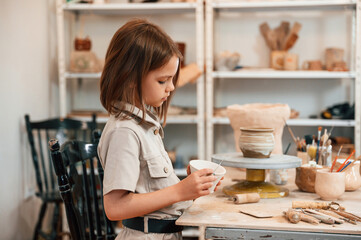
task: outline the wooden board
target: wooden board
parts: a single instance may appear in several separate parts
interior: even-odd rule
[[[296,200],[309,201],[321,201],[317,195],[313,193],[300,192],[294,183],[295,170],[290,168],[289,173],[290,177],[286,186],[290,191],[290,195],[286,198],[266,199],[261,199],[259,203],[254,203],[235,205],[221,191],[222,186],[232,184],[231,179],[226,177],[219,189],[215,193],[196,199],[191,207],[187,209],[181,217],[177,220],[177,224],[188,226],[213,227],[259,229],[294,231],[319,232],[357,234],[361,234],[361,223],[354,225],[347,223],[335,225],[330,225],[324,224],[314,225],[304,222],[300,222],[296,224],[289,223],[282,215],[282,212],[292,207],[292,201]],[[356,192],[345,192],[342,197],[338,202],[345,207],[347,211],[361,215],[361,192],[359,188]],[[263,214],[270,214],[275,217],[269,218],[256,218],[239,212],[243,209],[261,210]],[[237,174],[245,174],[238,171]]]

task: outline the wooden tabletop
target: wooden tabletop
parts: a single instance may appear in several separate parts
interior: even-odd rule
[[[322,223],[318,225],[313,225],[302,221],[296,224],[289,223],[287,219],[282,216],[282,212],[292,207],[292,201],[323,201],[314,193],[300,192],[294,182],[295,176],[295,169],[289,169],[289,178],[286,186],[289,190],[289,196],[284,198],[268,199],[262,199],[257,203],[250,203],[237,205],[230,201],[221,191],[222,187],[236,183],[231,180],[235,177],[228,174],[230,168],[227,168],[227,174],[220,187],[215,193],[196,199],[191,207],[186,210],[181,217],[177,220],[176,224],[188,226],[211,227],[233,228],[256,229],[260,229],[294,231],[317,232],[336,233],[357,234],[361,234],[361,222],[356,225],[348,223],[330,225]],[[356,214],[361,217],[361,190],[359,189],[353,192],[345,192],[340,199],[336,201],[346,208],[346,211]],[[272,214],[273,218],[256,218],[239,212],[242,210],[253,211],[258,211],[264,214]],[[238,170],[237,175],[240,179],[245,179],[245,173]]]

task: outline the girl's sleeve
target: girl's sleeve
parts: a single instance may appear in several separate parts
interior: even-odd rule
[[[139,159],[140,147],[140,142],[135,132],[128,128],[119,128],[105,136],[104,143],[100,152],[101,157],[103,161],[104,172],[103,189],[103,196],[113,190],[127,190],[133,192],[135,191],[140,172],[140,163]]]

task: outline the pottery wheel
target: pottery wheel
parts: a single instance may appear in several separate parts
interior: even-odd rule
[[[289,192],[287,188],[275,185],[269,182],[265,182],[265,169],[280,169],[295,168],[301,166],[302,160],[297,157],[286,155],[271,155],[270,158],[245,158],[242,153],[238,152],[232,153],[216,154],[212,156],[212,162],[219,163],[223,160],[222,165],[225,166],[241,168],[246,168],[246,179],[229,186],[225,186],[223,189],[224,193],[231,196],[236,194],[251,193],[259,193],[261,198],[276,198],[288,196]]]
[[[212,161],[216,163],[220,163],[223,159],[222,166],[236,167],[238,168],[261,169],[284,169],[300,167],[302,162],[300,158],[293,156],[277,154],[273,154],[268,158],[245,158],[241,152],[236,152],[232,153],[225,153],[212,155]]]

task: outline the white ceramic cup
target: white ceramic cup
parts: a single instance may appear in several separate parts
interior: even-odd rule
[[[216,186],[221,179],[225,174],[226,173],[226,169],[224,167],[220,166],[218,167],[219,164],[211,162],[212,161],[202,160],[191,160],[190,163],[189,161],[191,173],[192,173],[199,170],[207,168],[210,169],[215,169],[217,170],[213,173],[217,178],[213,183],[212,187],[209,188],[211,194],[212,193],[213,193]]]

